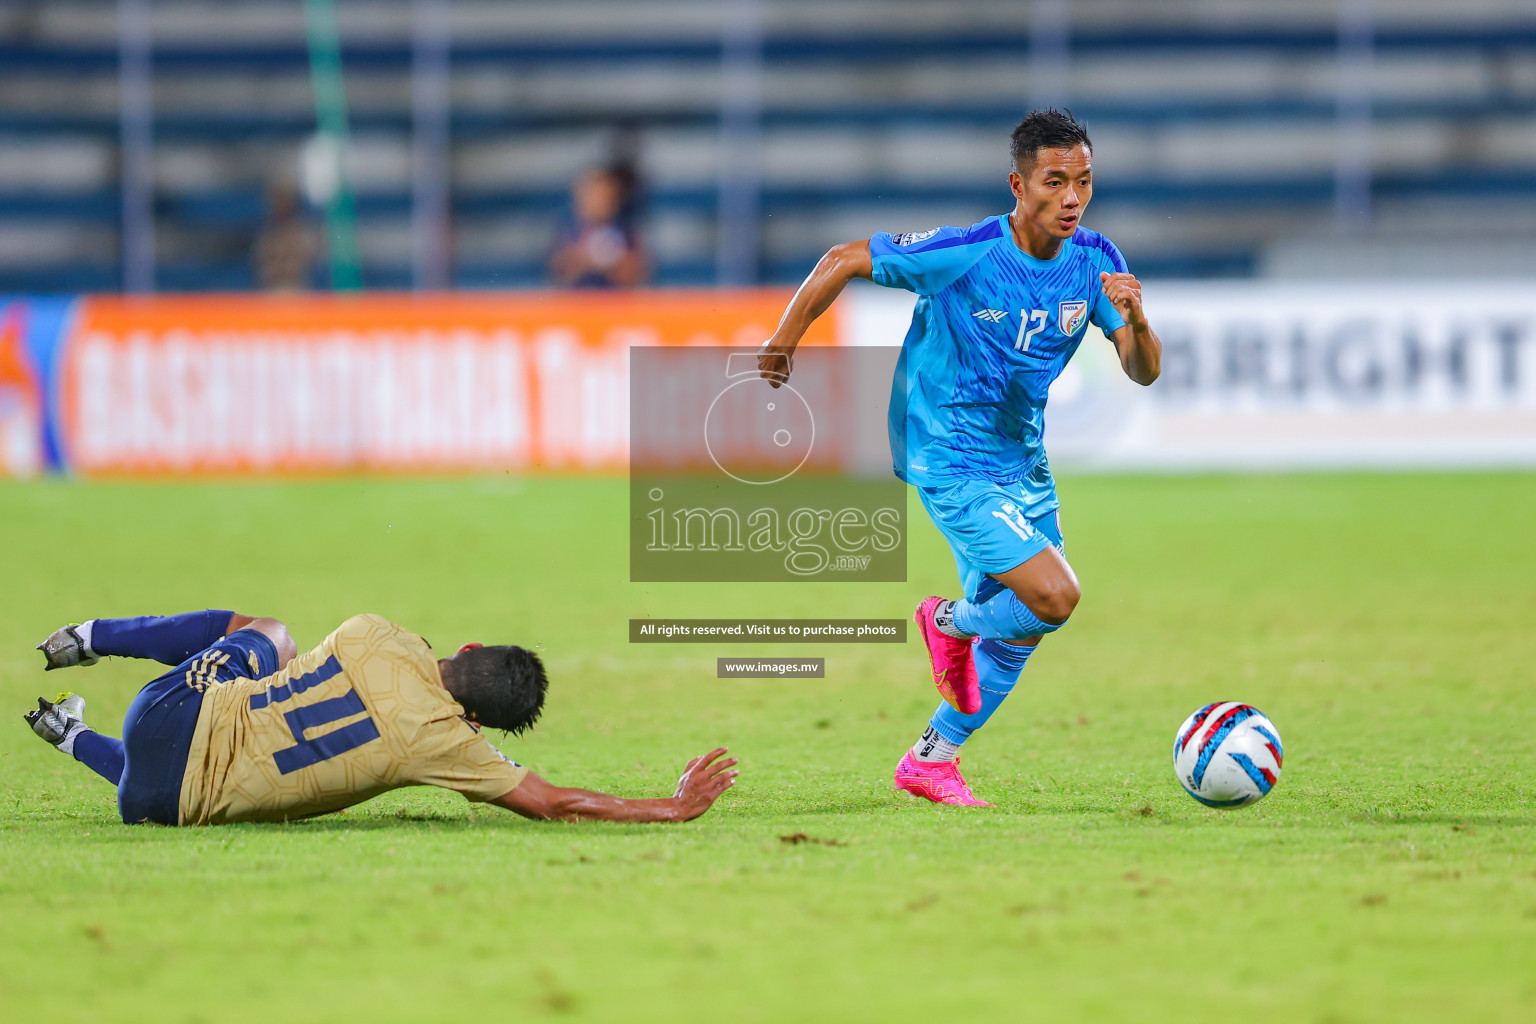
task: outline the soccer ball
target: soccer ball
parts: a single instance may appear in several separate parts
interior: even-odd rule
[[[1237,702],[1219,702],[1206,705],[1187,718],[1176,734],[1173,750],[1174,771],[1180,783],[1193,798],[1206,806],[1227,809],[1249,805],[1266,796],[1278,781],[1282,766],[1283,749],[1278,730],[1266,716],[1248,704]]]

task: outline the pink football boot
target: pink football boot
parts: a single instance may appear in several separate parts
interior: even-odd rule
[[[953,805],[991,807],[995,805],[976,798],[960,773],[957,759],[952,762],[919,762],[909,750],[895,768],[894,781],[897,788],[937,803]]]
[[[963,714],[975,714],[981,710],[982,703],[978,676],[971,650],[971,640],[951,637],[939,630],[934,623],[934,611],[945,599],[931,595],[920,603],[913,616],[929,653],[933,681],[944,700]]]

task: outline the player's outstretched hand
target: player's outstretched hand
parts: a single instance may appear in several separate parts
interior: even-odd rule
[[[727,748],[718,748],[689,761],[679,781],[674,797],[682,814],[681,820],[691,820],[705,813],[720,795],[733,785],[738,772],[733,767],[739,762],[734,758],[719,759],[728,752]]]
[[[85,640],[74,625],[68,625],[55,631],[35,648],[44,653],[46,661],[45,671],[82,665],[94,665],[101,659],[89,650]]]
[[[772,387],[777,388],[787,381],[792,370],[793,356],[796,345],[776,342],[770,338],[760,347],[758,355],[758,367],[762,378],[769,380]]]
[[[1127,273],[1117,273],[1113,274],[1101,272],[1101,282],[1105,293],[1125,321],[1134,327],[1144,323],[1145,317],[1141,303],[1141,284],[1134,275]]]

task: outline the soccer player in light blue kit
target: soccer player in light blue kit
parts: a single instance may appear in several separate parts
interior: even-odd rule
[[[927,597],[913,614],[928,649],[934,681],[945,701],[895,771],[896,786],[935,802],[983,807],[958,772],[958,750],[1008,696],[1040,638],[1064,626],[1080,598],[1079,584],[1063,553],[1056,490],[1041,441],[1048,388],[1074,354],[1091,321],[1113,342],[1126,375],[1147,386],[1160,374],[1161,344],[1142,311],[1140,286],[1111,240],[1079,226],[1092,194],[1092,146],[1085,128],[1068,114],[1052,109],[1032,112],[1012,131],[1010,187],[1017,201],[1013,210],[965,228],[945,227],[842,244],[830,250],[803,283],[759,356],[760,373],[777,387],[791,373],[794,349],[808,327],[855,276],[917,293],[918,299],[896,372],[889,428],[896,475],[916,488],[923,504],[951,547],[965,592],[959,600]]]

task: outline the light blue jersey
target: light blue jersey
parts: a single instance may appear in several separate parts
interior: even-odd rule
[[[906,288],[919,296],[897,369],[889,425],[896,476],[921,488],[942,488],[970,479],[1005,485],[1024,500],[1024,516],[1033,519],[1057,508],[1058,502],[1042,444],[1043,418],[1049,388],[1076,350],[1090,321],[1109,334],[1125,323],[1101,288],[1100,272],[1126,272],[1125,260],[1105,236],[1079,228],[1051,261],[1040,260],[1022,251],[1013,239],[1007,215],[997,215],[966,228],[944,227],[920,233],[872,236],[873,280],[882,286]]]

